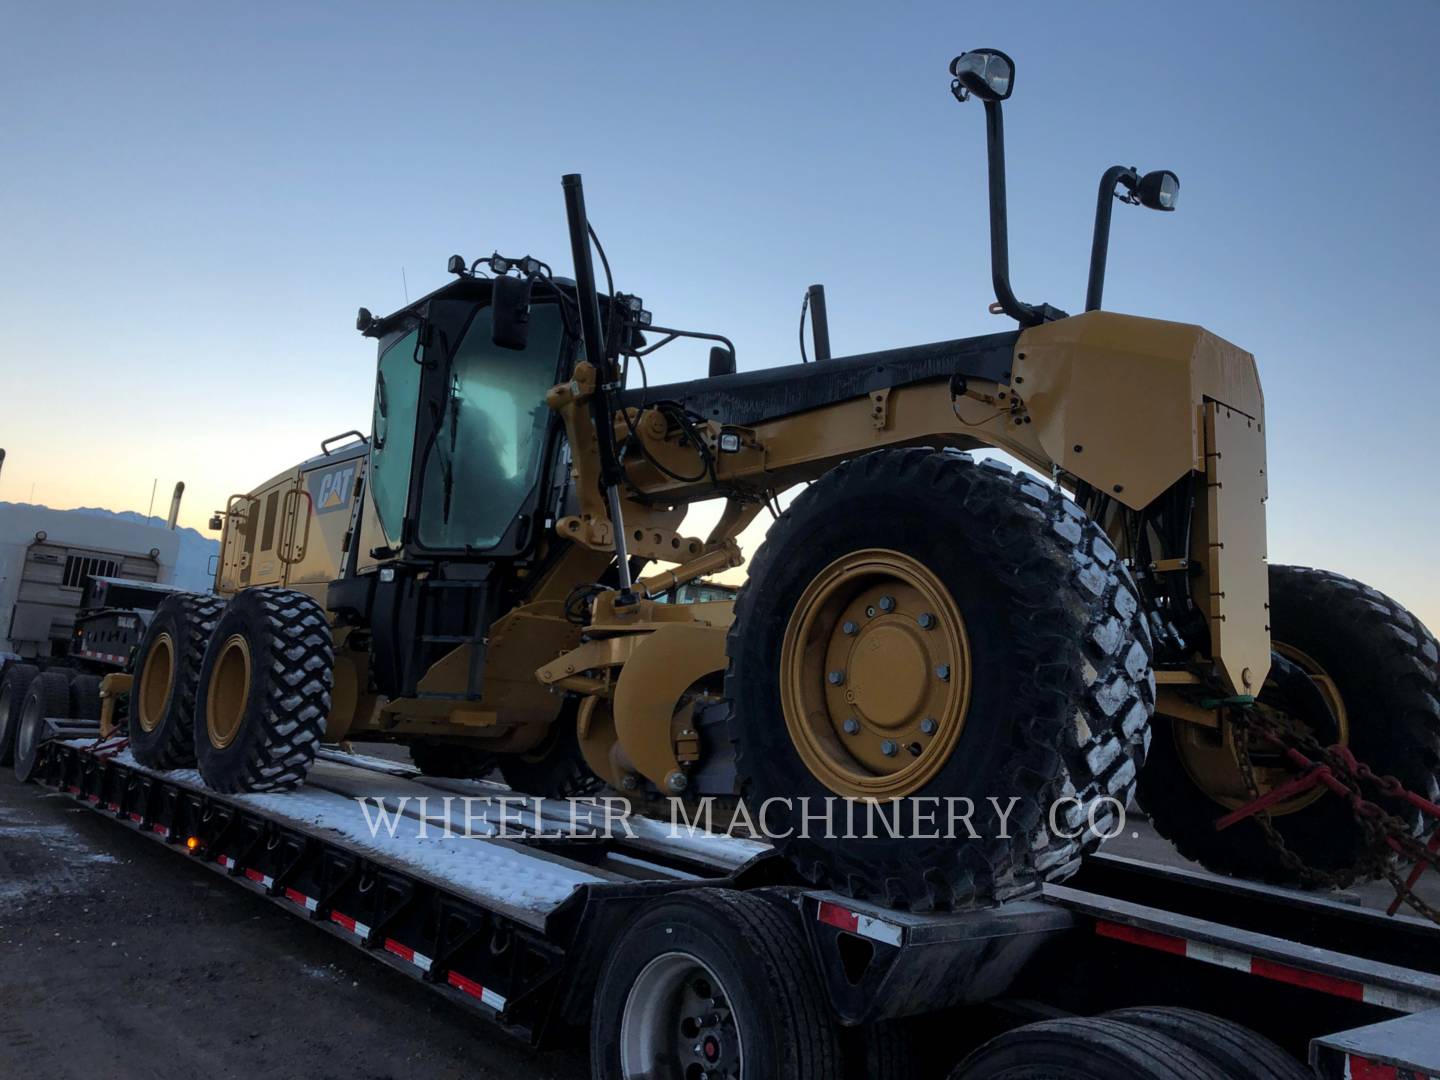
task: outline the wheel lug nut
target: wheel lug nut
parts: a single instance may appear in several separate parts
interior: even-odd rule
[[[861,728],[857,718],[851,717],[845,720],[843,724],[843,729],[846,734],[853,735],[857,734]]]
[[[920,724],[920,730],[927,735],[932,735],[936,732],[938,725],[935,719],[927,717],[922,720]]]
[[[937,665],[936,672],[937,677],[942,681],[948,681],[950,676],[950,667],[946,664]]]
[[[842,685],[844,681],[844,671],[835,670],[828,673],[827,679],[830,684],[836,686]]]
[[[886,595],[880,598],[879,603],[880,610],[887,613],[895,610],[896,602],[892,596]]]
[[[886,756],[894,756],[897,751],[897,745],[893,740],[887,739],[882,741],[881,746],[881,752]]]
[[[936,620],[934,615],[928,612],[923,612],[917,618],[917,622],[921,629],[928,630],[932,629],[936,624]]]
[[[848,620],[843,623],[842,628],[843,633],[848,636],[854,636],[858,631],[858,623]]]

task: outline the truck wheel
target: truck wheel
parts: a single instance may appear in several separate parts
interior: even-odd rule
[[[809,487],[771,528],[736,602],[726,683],[741,792],[755,816],[766,806],[764,828],[779,844],[808,882],[917,911],[951,907],[1007,895],[1067,871],[1124,810],[1145,750],[1154,692],[1150,639],[1134,584],[1103,532],[1059,490],[992,460],[917,449],[879,452],[842,464]],[[832,836],[813,824],[821,806],[832,808]],[[974,808],[970,826],[950,817]],[[872,799],[886,820],[870,821]]]
[[[1027,1024],[992,1039],[962,1061],[948,1080],[1109,1080],[1122,1076],[1130,1080],[1234,1080],[1233,1076],[1214,1063],[1169,1036],[1147,1028],[1102,1018],[1063,1018]]]
[[[901,1020],[887,1020],[841,1030],[841,1038],[845,1053],[845,1080],[908,1080],[922,1073],[922,1062],[909,1027]]]
[[[1201,1054],[1221,1068],[1230,1080],[1314,1080],[1314,1074],[1298,1060],[1265,1037],[1239,1024],[1200,1011],[1175,1007],[1149,1007],[1117,1010],[1105,1015],[1108,1019],[1159,1032],[1188,1048]]]
[[[1342,743],[1379,775],[1395,775],[1410,790],[1434,801],[1440,796],[1440,675],[1436,641],[1419,620],[1384,594],[1337,574],[1300,567],[1275,566],[1270,569],[1271,626],[1274,651],[1314,687],[1307,693],[1288,692],[1279,675],[1265,682],[1257,707],[1292,714],[1324,744]],[[1217,872],[1279,884],[1314,884],[1285,863],[1253,819],[1217,833],[1214,819],[1252,800],[1236,762],[1235,730],[1226,722],[1218,732],[1177,722],[1162,724],[1140,779],[1139,798],[1157,831],[1173,842],[1179,853]],[[1345,801],[1320,788],[1275,806],[1270,820],[1293,854],[1337,885],[1347,884],[1363,871],[1368,849],[1367,835]],[[1293,775],[1276,756],[1254,748],[1249,753],[1261,794]],[[1384,802],[1386,809],[1406,820],[1415,836],[1424,828],[1419,811],[1402,803]]]
[[[22,663],[13,663],[6,668],[0,680],[0,765],[10,764],[13,759],[13,751],[16,730],[26,694],[32,681],[40,674],[40,669],[33,665]]]
[[[648,1080],[653,1077],[713,1080],[781,1076],[791,1080],[832,1080],[840,1074],[839,1046],[825,996],[793,914],[756,896],[709,888],[681,893],[645,908],[614,944],[600,976],[591,1028],[591,1065],[593,1080]]]
[[[69,714],[71,718],[99,722],[101,714],[100,686],[101,677],[82,673],[75,676],[69,683]]]
[[[200,694],[196,704],[194,734],[198,769],[209,788],[224,793],[285,790],[300,786],[313,763],[330,712],[334,657],[331,632],[320,604],[304,594],[275,586],[243,590],[230,601],[216,624],[199,673]]]
[[[165,770],[195,765],[193,725],[200,669],[210,634],[225,604],[219,598],[200,594],[177,593],[164,598],[159,604],[137,650],[133,667],[134,679],[127,729],[132,753],[143,766]]]
[[[50,718],[69,718],[69,683],[65,675],[58,672],[44,672],[37,675],[30,683],[22,702],[19,721],[16,727],[13,768],[18,781],[26,782],[33,776],[38,760],[38,751],[45,737],[45,719]]]
[[[409,746],[410,759],[423,775],[443,778],[476,779],[484,777],[494,769],[496,762],[496,755],[472,746],[447,743],[413,742]]]

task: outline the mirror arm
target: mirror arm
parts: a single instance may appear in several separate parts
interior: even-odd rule
[[[1101,306],[1107,262],[1112,213],[1117,185],[1123,183],[1131,190],[1138,181],[1138,176],[1133,168],[1115,165],[1103,174],[1099,185],[1085,307],[1086,311],[1098,310]]]
[[[1000,101],[986,100],[984,106],[986,115],[989,203],[991,234],[992,279],[996,298],[1003,312],[1024,326],[1038,325],[1046,320],[1044,312],[1017,299],[1010,285],[1008,257],[1008,232],[1003,121]]]

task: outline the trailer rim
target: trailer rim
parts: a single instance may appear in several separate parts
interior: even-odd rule
[[[734,1018],[727,991],[711,967],[690,953],[677,950],[657,955],[637,975],[626,1000],[620,1034],[621,1068],[625,1079],[648,1077],[659,1060],[674,1061],[682,1066],[685,1080],[702,1077],[738,1078],[743,1057],[743,1037]]]

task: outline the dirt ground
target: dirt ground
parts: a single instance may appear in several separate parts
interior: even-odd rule
[[[167,1078],[278,1076],[371,1080],[420,1076],[488,1080],[575,1080],[588,1074],[583,1048],[541,1054],[302,921],[69,800],[14,781],[6,768],[0,776],[0,1077],[61,1078]]]
[[[51,1078],[176,1078],[268,1075],[375,1080],[416,1076],[489,1080],[572,1080],[588,1075],[583,1046],[540,1054],[340,942],[64,797],[13,782],[6,769],[0,776],[0,1076]],[[1158,860],[1174,860],[1170,848],[1139,821],[1106,850]],[[1369,886],[1347,899],[1379,907],[1389,899],[1385,886]],[[1425,895],[1440,903],[1440,882],[1429,882]]]

